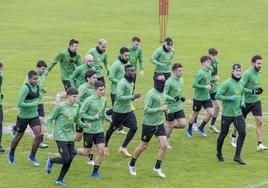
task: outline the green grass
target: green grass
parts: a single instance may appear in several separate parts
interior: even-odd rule
[[[83,57],[89,48],[95,47],[99,38],[106,38],[108,43],[109,64],[113,62],[119,51],[120,47],[129,45],[132,36],[136,35],[141,37],[144,56],[146,78],[143,82],[138,75],[137,90],[144,96],[152,86],[152,77],[153,67],[150,62],[150,58],[155,48],[159,46],[158,9],[158,1],[149,0],[143,1],[116,0],[110,1],[101,0],[97,1],[51,0],[36,1],[31,0],[25,1],[12,0],[1,1],[0,12],[0,61],[4,63],[4,81],[2,90],[5,96],[4,102],[5,126],[16,121],[16,100],[22,83],[28,70],[33,69],[38,59],[45,59],[49,64],[59,51],[66,49],[70,37],[80,40],[79,51]],[[172,137],[173,149],[168,151],[163,162],[163,169],[167,176],[164,180],[156,177],[152,170],[155,161],[158,144],[153,138],[149,147],[137,162],[137,177],[132,177],[128,174],[127,167],[128,160],[120,156],[117,151],[124,137],[114,134],[110,144],[110,156],[106,157],[100,170],[106,179],[98,181],[89,176],[92,169],[85,164],[86,158],[82,157],[76,157],[70,170],[65,179],[69,187],[202,187],[245,187],[268,181],[268,157],[267,152],[256,152],[256,135],[254,129],[248,129],[242,155],[247,162],[247,166],[240,166],[232,162],[234,151],[227,138],[223,150],[225,163],[217,163],[215,156],[216,141],[217,136],[208,131],[208,138],[204,139],[195,134],[193,139],[188,139],[185,135],[185,130],[174,130]],[[266,59],[267,43],[268,17],[267,12],[268,2],[263,0],[236,0],[228,1],[190,0],[186,1],[174,0],[170,3],[167,35],[173,37],[176,53],[174,61],[184,64],[184,77],[185,83],[184,92],[187,99],[191,100],[194,91],[191,86],[193,75],[200,68],[199,57],[207,53],[207,48],[214,47],[218,49],[221,62],[220,69],[221,82],[230,76],[231,65],[235,63],[241,63],[245,71],[250,65],[250,60],[253,55],[258,54],[263,55]],[[45,159],[53,153],[57,152],[55,143],[51,141],[49,149],[39,151],[37,155],[43,167],[39,168],[33,168],[27,159],[30,149],[32,137],[28,135],[23,138],[16,152],[16,166],[8,166],[6,154],[0,156],[0,187],[52,187],[60,169],[59,165],[54,165],[52,174],[48,176],[44,171]],[[46,80],[47,97],[45,101],[47,114],[52,108],[52,99],[57,91],[62,89],[58,65]],[[264,91],[262,98],[264,112],[268,112],[268,76],[263,74],[262,84]],[[143,100],[135,102],[137,116],[140,128],[142,118]],[[141,129],[139,129],[135,138],[129,146],[131,152],[139,142]],[[4,135],[3,144],[7,149],[10,142],[10,135]],[[187,102],[185,106],[185,110],[188,118],[192,106]],[[262,72],[266,73],[268,69],[265,62]],[[264,127],[267,122],[267,113],[264,117]],[[263,142],[268,144],[267,133]],[[248,118],[247,123],[253,123],[252,118]],[[82,142],[76,145],[81,146]]]

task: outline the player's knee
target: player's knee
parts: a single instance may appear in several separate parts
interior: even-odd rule
[[[136,132],[138,129],[137,125],[136,127],[133,127],[129,130],[132,131],[133,133],[137,133]]]
[[[256,122],[257,127],[261,127],[263,124],[263,119],[257,119]]]
[[[64,156],[63,159],[63,163],[66,164],[70,162],[72,160],[70,156]]]
[[[105,147],[101,148],[99,150],[99,155],[103,156],[105,153]]]

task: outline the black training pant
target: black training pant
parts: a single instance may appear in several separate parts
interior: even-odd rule
[[[0,107],[0,145],[1,147],[2,136],[3,122],[3,108],[1,104]]]

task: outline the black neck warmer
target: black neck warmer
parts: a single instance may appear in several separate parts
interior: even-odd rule
[[[134,77],[133,77],[129,75],[125,74],[124,77],[126,80],[132,83],[134,82],[135,76],[134,74]]]
[[[156,80],[155,78],[154,83],[154,87],[158,92],[162,93],[164,91],[165,81],[163,80]]]
[[[239,81],[240,81],[241,77],[239,78],[235,77],[232,73],[232,76],[231,76],[234,80]]]
[[[129,62],[121,58],[121,56],[119,56],[119,60],[124,64],[128,63]]]
[[[170,50],[168,50],[165,46],[164,44],[163,46],[163,50],[168,53]]]
[[[76,52],[72,52],[68,47],[68,50],[69,54],[72,58],[76,56],[77,53]]]
[[[101,54],[105,52],[103,51],[97,46],[96,45],[96,49],[100,55]]]

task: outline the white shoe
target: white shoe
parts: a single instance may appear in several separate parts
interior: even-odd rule
[[[236,148],[237,144],[237,138],[236,137],[232,137],[232,134],[230,134],[230,141],[232,146]]]
[[[94,160],[88,160],[87,163],[89,165],[94,166],[95,164]]]
[[[167,149],[172,149],[172,147],[168,142]]]
[[[158,175],[159,176],[163,178],[167,177],[166,176],[162,171],[160,167],[159,169],[154,168],[153,171],[157,173]]]
[[[136,176],[136,173],[135,166],[130,166],[130,164],[128,162],[129,173],[134,176]]]
[[[122,129],[123,130],[118,130],[117,133],[119,134],[126,135],[128,133],[126,132]]]
[[[258,151],[262,150],[266,150],[267,149],[266,145],[265,147],[262,143],[258,145],[257,148]]]
[[[209,128],[213,130],[215,133],[219,133],[220,132],[215,125],[209,125]]]

